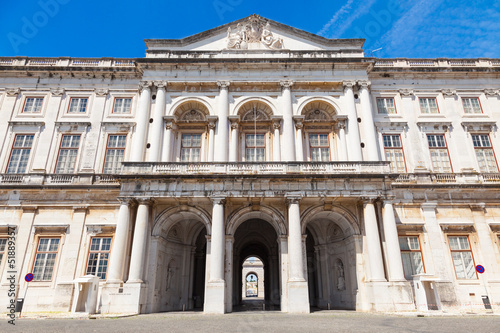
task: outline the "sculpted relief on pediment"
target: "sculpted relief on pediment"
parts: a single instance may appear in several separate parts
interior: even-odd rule
[[[271,31],[271,28],[269,22],[265,22],[257,17],[250,17],[248,21],[244,23],[239,23],[233,28],[229,27],[227,35],[227,49],[239,49],[243,50],[248,49],[284,49],[283,39],[275,37]]]

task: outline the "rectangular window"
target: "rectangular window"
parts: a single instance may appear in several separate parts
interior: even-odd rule
[[[26,171],[32,146],[34,138],[34,135],[30,134],[25,135],[16,135],[7,169],[7,173],[13,174],[14,173],[25,173]]]
[[[3,258],[6,251],[7,239],[8,238],[0,238],[0,269],[2,266]]]
[[[328,134],[310,134],[309,137],[310,148],[311,156],[311,160],[317,162],[323,162],[330,161],[330,152],[329,145]]]
[[[201,162],[201,134],[182,134],[181,147],[181,162]]]
[[[71,98],[69,109],[68,108],[68,113],[78,114],[85,113],[87,108],[88,98]]]
[[[460,279],[473,279],[477,278],[475,270],[475,266],[469,242],[468,236],[449,236],[449,242],[453,261],[457,278]]]
[[[472,138],[476,156],[481,172],[498,172],[498,169],[494,153],[490,142],[489,135],[485,134],[471,134]]]
[[[246,161],[251,162],[256,162],[265,161],[265,134],[246,134]]]
[[[432,114],[439,113],[437,105],[436,98],[419,98],[421,113]]]
[[[452,172],[452,170],[445,139],[443,135],[427,135],[428,142],[431,158],[433,170],[435,172]]]
[[[115,173],[121,170],[121,163],[124,159],[126,139],[126,135],[109,135],[107,144],[105,160],[103,173],[108,174]]]
[[[40,238],[36,253],[35,261],[33,269],[34,281],[51,281],[58,251],[59,244],[60,240],[59,238]]]
[[[55,173],[72,173],[74,170],[80,142],[80,135],[63,135],[59,152]]]
[[[419,240],[419,236],[407,236],[403,237],[399,237],[399,241],[401,252],[402,258],[405,277],[408,281],[412,279],[412,275],[421,274],[425,273],[422,257]]]
[[[106,279],[107,270],[110,252],[111,242],[111,237],[94,237],[91,241],[86,274],[94,275],[104,280]]]
[[[115,98],[115,101],[113,109],[113,113],[122,114],[129,114],[131,111],[131,105],[132,99],[130,98]]]
[[[22,113],[40,113],[42,108],[43,101],[43,97],[27,97],[25,103]]]
[[[481,107],[480,105],[479,98],[462,98],[462,102],[464,109],[464,113],[469,114],[478,114],[482,113]]]
[[[406,172],[405,162],[404,157],[400,136],[398,135],[383,135],[384,148],[385,152],[386,160],[391,162],[391,172]]]
[[[393,98],[377,98],[377,102],[378,112],[380,114],[395,114],[396,112],[394,100]]]

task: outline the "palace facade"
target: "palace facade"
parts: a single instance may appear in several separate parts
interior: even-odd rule
[[[496,155],[500,152],[500,59],[378,59],[364,56],[362,39],[327,39],[254,15],[183,39],[148,39],[146,57],[133,59],[98,58],[0,58],[0,303],[5,310],[11,274],[16,276],[16,299],[24,298],[24,311],[95,311],[87,305],[95,301],[99,313],[140,313],[201,310],[208,314],[237,311],[245,301],[243,263],[252,256],[262,261],[265,308],[301,314],[316,308],[367,311],[487,311],[500,309],[500,177]],[[15,235],[15,249],[9,249],[8,235]],[[23,277],[29,272],[35,276],[28,286]],[[11,250],[15,252],[15,266],[10,265]],[[478,264],[484,266],[484,273],[475,272]]]

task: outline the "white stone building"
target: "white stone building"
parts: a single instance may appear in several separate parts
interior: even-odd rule
[[[500,306],[500,176],[495,155],[500,149],[497,124],[500,119],[500,59],[379,59],[364,57],[362,39],[327,39],[254,15],[181,40],[146,40],[146,57],[134,59],[91,58],[0,58],[0,300],[2,308],[8,304],[9,276],[16,274],[16,298],[23,298],[27,287],[24,276],[33,272],[22,311],[71,311],[72,304],[88,296],[90,288],[75,289],[74,280],[89,274],[100,277],[97,307],[101,313],[150,312],[203,309],[206,313],[228,313],[242,301],[242,263],[249,257],[259,257],[264,265],[266,308],[293,313],[309,312],[311,307],[368,311],[434,310],[458,311],[485,310],[483,300],[497,310]],[[15,267],[9,267],[8,234],[15,233]],[[485,266],[484,274],[475,273],[475,264]]]

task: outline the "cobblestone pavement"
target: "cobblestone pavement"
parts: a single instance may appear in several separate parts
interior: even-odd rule
[[[208,332],[212,333],[219,332],[451,332],[455,333],[462,332],[500,332],[500,316],[489,315],[439,316],[418,317],[414,314],[403,315],[373,314],[343,311],[325,311],[304,315],[292,315],[275,312],[246,312],[221,315],[205,315],[201,313],[170,313],[152,314],[119,318],[106,318],[92,319],[84,318],[60,319],[30,319],[24,318],[16,319],[16,326],[9,325],[5,316],[0,324],[0,332],[37,332],[41,333],[56,332],[108,332]]]

